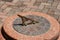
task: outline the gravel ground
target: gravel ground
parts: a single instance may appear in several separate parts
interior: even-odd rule
[[[1,18],[0,23],[2,19],[3,20],[8,16],[10,16],[16,14],[18,12],[22,12],[35,11],[45,13],[53,17],[60,23],[60,0],[0,0],[0,20]]]

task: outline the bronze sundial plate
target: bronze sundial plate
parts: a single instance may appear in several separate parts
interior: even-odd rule
[[[47,40],[54,39],[59,33],[59,23],[52,17],[46,14],[38,12],[23,12],[19,13],[7,18],[6,19],[4,23],[3,27],[5,31],[9,36],[18,40]],[[20,24],[22,22],[19,18],[18,14],[22,16],[26,16],[26,17],[38,20],[39,23],[27,25],[22,25],[24,26],[18,25],[13,25],[16,24]],[[29,15],[30,15],[30,16],[29,17]],[[33,17],[33,15],[34,15],[34,16]]]

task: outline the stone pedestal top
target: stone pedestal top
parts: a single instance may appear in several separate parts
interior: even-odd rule
[[[44,14],[39,12],[21,12],[21,13],[16,14],[10,17],[9,17],[5,20],[3,27],[5,31],[11,37],[18,40],[51,40],[51,39],[54,39],[59,34],[59,23],[52,17],[46,14]],[[27,16],[27,15],[35,15],[35,16],[44,17],[42,19],[40,18],[42,21],[43,19],[45,20],[44,22],[47,22],[47,24],[46,23],[44,23],[41,21],[43,24],[46,25],[46,27],[44,26],[41,27],[41,24],[40,27],[43,29],[38,30],[38,34],[39,32],[42,34],[35,35],[31,30],[30,28],[27,28],[23,31],[30,32],[31,34],[28,34],[28,35],[24,34],[24,32],[22,33],[17,32],[17,30],[14,29],[13,27],[13,23],[15,19],[19,17],[17,15],[19,14],[19,15],[21,15],[21,16]],[[45,30],[46,27],[47,27],[47,24],[49,24],[48,27],[49,27],[49,25],[50,25],[50,28],[48,28],[48,31],[47,32],[43,32],[43,30]],[[36,27],[34,25],[31,28],[34,29],[34,32],[37,32],[37,30],[36,29],[34,29]],[[16,29],[18,28],[18,26],[16,26]],[[23,30],[22,28],[20,31]],[[29,25],[26,26],[29,27]],[[42,31],[40,32],[40,30],[42,30]],[[45,27],[44,29],[43,27]],[[32,36],[31,34],[33,34]],[[48,21],[45,21],[48,20]],[[44,18],[46,18],[44,19]],[[47,19],[45,20],[45,19]],[[29,30],[30,29],[30,31]],[[38,18],[37,19],[38,19]],[[50,24],[49,23],[50,23]],[[31,24],[30,24],[31,25]],[[36,24],[37,25],[37,24]],[[39,27],[39,26],[38,27]],[[34,27],[34,28],[33,27]],[[27,29],[28,29],[28,30]],[[32,33],[31,33],[32,32]],[[30,35],[31,35],[31,36]],[[34,36],[33,36],[34,35]]]

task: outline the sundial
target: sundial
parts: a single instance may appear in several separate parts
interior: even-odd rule
[[[19,17],[14,20],[13,27],[16,31],[22,34],[33,36],[37,35],[42,34],[48,31],[50,27],[50,25],[49,21],[44,18],[40,16],[30,15],[26,15],[25,19],[26,18],[28,17],[29,18],[25,21],[25,25],[23,21],[25,20],[23,19],[22,21],[20,17]],[[36,21],[35,22],[35,20],[36,20]]]
[[[52,17],[46,14],[38,12],[24,12],[26,13],[22,12],[20,13],[18,13],[10,17],[6,18],[5,23],[4,21],[3,29],[8,36],[12,39],[12,38],[18,40],[36,40],[34,39],[38,40],[36,39],[41,40],[47,40],[54,39],[57,35],[59,32],[59,23]]]

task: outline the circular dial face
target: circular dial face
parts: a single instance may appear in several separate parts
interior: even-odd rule
[[[26,25],[22,25],[22,19],[20,17],[16,18],[13,22],[13,26],[14,30],[15,30],[20,33],[25,35],[34,36],[39,35],[45,33],[49,30],[50,26],[50,22],[46,19],[44,17],[33,15],[27,15],[24,17],[28,18],[38,21],[38,23],[33,23],[29,24],[29,25],[27,24],[31,22],[31,20],[28,20],[24,22]]]

